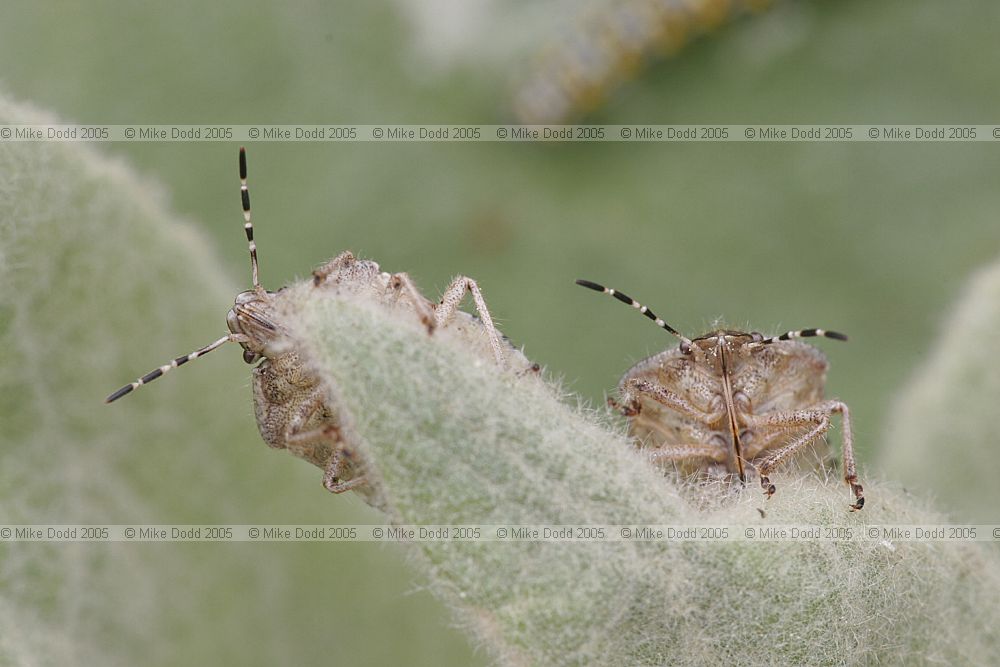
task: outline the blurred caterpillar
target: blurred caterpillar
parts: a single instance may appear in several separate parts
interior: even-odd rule
[[[615,87],[634,76],[638,70],[650,61],[674,55],[690,41],[744,14],[766,9],[773,0],[615,0],[608,5],[587,15],[570,35],[541,54],[538,64],[514,94],[514,113],[521,122],[527,124],[556,124],[577,118],[595,109]]]

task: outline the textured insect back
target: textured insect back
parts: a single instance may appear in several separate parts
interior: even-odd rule
[[[610,295],[636,309],[660,327],[682,340],[679,346],[644,359],[627,371],[619,383],[617,400],[610,401],[629,421],[630,433],[653,462],[684,477],[694,475],[704,479],[746,482],[749,472],[755,471],[768,498],[777,490],[770,478],[771,472],[822,444],[834,414],[841,415],[844,478],[856,498],[851,510],[860,510],[864,504],[863,488],[857,481],[849,408],[843,402],[823,398],[827,361],[819,350],[796,339],[814,337],[847,340],[846,335],[822,329],[793,330],[773,337],[733,330],[717,330],[692,339],[684,337],[640,303],[621,292],[586,280],[577,280],[578,285]]]
[[[576,24],[571,33],[549,46],[538,58],[514,94],[514,111],[520,122],[530,124],[564,123],[580,117],[598,107],[619,84],[632,78],[649,63],[673,55],[694,39],[744,14],[763,10],[771,4],[771,0],[607,0],[594,7]]]

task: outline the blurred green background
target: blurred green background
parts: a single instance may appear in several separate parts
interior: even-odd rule
[[[632,362],[674,343],[672,339],[622,307],[572,285],[581,276],[623,289],[690,336],[717,322],[769,332],[816,326],[849,332],[850,343],[820,342],[831,360],[829,391],[852,406],[859,462],[866,475],[893,476],[872,466],[893,395],[929,351],[953,297],[971,270],[997,257],[1000,155],[993,144],[732,144],[266,143],[249,144],[250,180],[263,282],[275,289],[345,248],[378,261],[386,270],[405,270],[433,297],[459,272],[477,278],[503,331],[571,388],[598,404]],[[81,123],[510,123],[511,91],[538,51],[586,9],[570,3],[408,1],[361,3],[50,3],[6,2],[0,29],[3,88],[11,95]],[[927,124],[996,123],[999,4],[985,0],[949,4],[930,0],[790,0],[717,32],[624,85],[589,120],[596,123]],[[281,633],[318,664],[332,655],[345,664],[483,664],[408,570],[399,551],[367,545],[280,544],[241,547],[241,558],[270,548],[292,572],[267,594],[293,600],[298,614]],[[202,228],[226,274],[250,284],[239,210],[235,143],[107,143],[97,147],[163,184],[173,211]],[[217,418],[245,422],[242,466],[267,469],[267,483],[230,500],[244,520],[301,523],[381,521],[355,498],[332,497],[320,487],[318,470],[263,448],[252,421],[245,380],[215,389],[245,395],[246,409]],[[189,376],[247,372],[231,350],[161,382],[183,384]],[[279,618],[257,627],[221,628],[206,620],[205,632],[244,632],[248,641],[264,641]],[[187,350],[151,349],[133,362],[137,374]],[[227,302],[218,303],[218,327],[190,340],[191,350],[223,333]],[[128,378],[107,377],[109,392]],[[138,256],[158,249],[134,247]]]

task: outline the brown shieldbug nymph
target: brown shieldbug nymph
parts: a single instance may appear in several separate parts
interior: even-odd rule
[[[243,348],[243,361],[254,366],[252,370],[252,388],[255,416],[261,436],[270,447],[287,450],[325,470],[323,485],[334,494],[357,488],[370,502],[373,490],[365,485],[366,479],[356,436],[351,435],[350,420],[321,379],[307,369],[276,319],[282,309],[284,288],[273,293],[260,285],[247,182],[246,151],[241,147],[239,155],[240,188],[245,230],[250,255],[253,288],[239,293],[226,318],[230,333],[187,355],[179,357],[113,392],[105,401],[112,402],[172,370],[233,341]],[[313,272],[312,286],[320,295],[341,292],[367,293],[388,307],[403,305],[417,315],[429,333],[447,326],[457,331],[462,339],[476,343],[499,366],[538,370],[496,330],[476,281],[461,275],[453,280],[436,304],[423,297],[406,273],[386,274],[375,261],[357,259],[346,250]],[[479,318],[457,309],[467,293],[471,294]]]
[[[823,399],[827,360],[819,349],[794,339],[817,336],[846,341],[844,334],[818,329],[791,331],[771,337],[739,331],[717,330],[693,339],[685,337],[645,307],[623,293],[586,280],[576,280],[578,285],[612,296],[634,308],[680,340],[679,348],[669,349],[641,361],[626,372],[618,386],[618,400],[609,401],[629,419],[630,433],[642,447],[648,449],[651,462],[674,465],[683,474],[701,473],[710,478],[746,480],[747,468],[755,468],[768,498],[776,491],[768,476],[777,467],[822,438],[830,427],[834,412],[842,416],[842,454],[844,478],[857,499],[850,509],[859,511],[864,505],[863,487],[857,482],[849,409],[842,401]]]

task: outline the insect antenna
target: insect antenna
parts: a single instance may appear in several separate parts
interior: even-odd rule
[[[645,306],[623,293],[615,290],[587,280],[577,279],[576,284],[589,289],[607,294],[634,308],[651,320],[658,326],[680,339],[681,343],[681,349],[686,352],[691,349],[691,340],[681,334],[657,316]]]
[[[778,341],[785,341],[797,338],[814,337],[824,337],[837,340],[847,341],[848,337],[844,334],[838,332],[819,329],[804,329],[802,330],[795,330],[786,332],[778,336],[772,336],[761,341],[761,344],[771,344]]]
[[[175,368],[212,351],[220,347],[227,342],[237,342],[245,339],[245,336],[238,334],[229,334],[208,345],[201,348],[187,355],[175,358],[169,363],[155,369],[131,383],[123,386],[105,399],[105,403],[110,403],[140,387],[160,377]]]
[[[259,290],[261,286],[259,280],[256,242],[254,241],[253,226],[251,219],[251,210],[250,201],[247,183],[247,165],[245,148],[241,147],[239,153],[239,164],[240,186],[243,215],[245,222],[244,226],[248,244],[251,262],[253,288]]]

